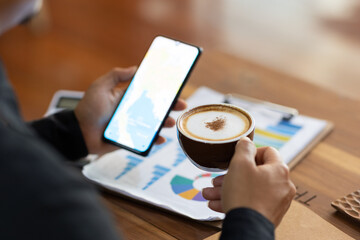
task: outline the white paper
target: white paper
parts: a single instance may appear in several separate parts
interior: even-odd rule
[[[224,218],[224,214],[214,212],[207,207],[207,201],[201,197],[201,190],[207,186],[211,186],[211,180],[216,176],[225,173],[208,173],[197,168],[188,160],[181,149],[176,136],[176,128],[162,130],[161,135],[167,138],[167,142],[159,146],[155,146],[148,157],[142,157],[123,150],[119,150],[103,156],[84,167],[83,174],[92,181],[114,191],[125,195],[183,215],[194,219],[207,221],[220,220]],[[303,116],[294,117],[290,122],[283,122],[271,114],[258,114],[259,109],[255,109],[254,114],[256,125],[256,132],[254,142],[259,145],[266,143],[278,148],[285,162],[288,163],[312,141],[326,125],[326,121]],[[215,103],[220,103],[224,101],[224,95],[208,88],[202,86],[187,100],[190,108],[200,105]],[[171,115],[175,118],[181,113],[174,111]]]
[[[124,150],[120,150],[110,153],[87,165],[83,168],[83,173],[86,177],[100,185],[114,191],[177,213],[184,215],[193,219],[209,221],[223,219],[225,215],[210,210],[207,206],[207,202],[201,195],[201,191],[203,187],[210,186],[212,178],[224,173],[208,173],[197,168],[191,164],[184,154],[178,142],[175,128],[162,130],[162,136],[167,137],[167,142],[159,146],[155,146],[148,157],[142,157],[128,152]]]

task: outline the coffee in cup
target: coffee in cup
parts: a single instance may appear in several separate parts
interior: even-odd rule
[[[228,104],[210,104],[196,107],[185,112],[178,118],[176,123],[179,142],[184,152],[194,165],[206,171],[221,171],[227,169],[235,150],[235,145],[239,139],[246,136],[253,140],[255,125],[253,117],[245,110],[239,107]]]

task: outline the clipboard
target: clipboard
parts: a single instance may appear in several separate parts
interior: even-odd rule
[[[318,144],[327,136],[331,133],[334,127],[334,124],[331,122],[327,121],[326,125],[322,131],[303,149],[288,165],[289,169],[293,169],[307,154],[309,154],[312,149]]]

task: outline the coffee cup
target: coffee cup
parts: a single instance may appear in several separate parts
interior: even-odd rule
[[[204,105],[193,108],[185,112],[178,118],[176,123],[178,138],[180,144],[184,152],[192,163],[199,168],[206,171],[222,171],[227,169],[235,150],[236,143],[243,137],[248,137],[253,141],[255,126],[255,122],[251,114],[242,108],[228,104],[212,104],[208,105]]]

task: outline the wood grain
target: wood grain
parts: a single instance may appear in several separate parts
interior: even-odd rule
[[[121,226],[117,225],[119,233],[123,235],[127,239],[133,239],[135,240],[140,239],[146,236],[150,239],[157,239],[170,240],[177,239],[165,232],[160,230],[155,226],[147,221],[143,220],[144,219],[138,217],[132,213],[128,211],[122,207],[118,207],[105,201],[108,207],[108,208],[112,210],[111,212],[115,221],[118,222],[122,222]],[[123,220],[126,219],[126,221]]]
[[[111,194],[107,193],[105,196],[106,201],[110,204],[110,209],[117,215],[124,209],[130,212],[139,218],[146,222],[150,222],[155,227],[178,239],[202,239],[206,237],[219,231],[220,228],[209,224],[193,220],[164,210],[151,205],[145,204],[141,202],[122,196],[118,194]],[[121,219],[119,219],[119,225],[122,226]]]

